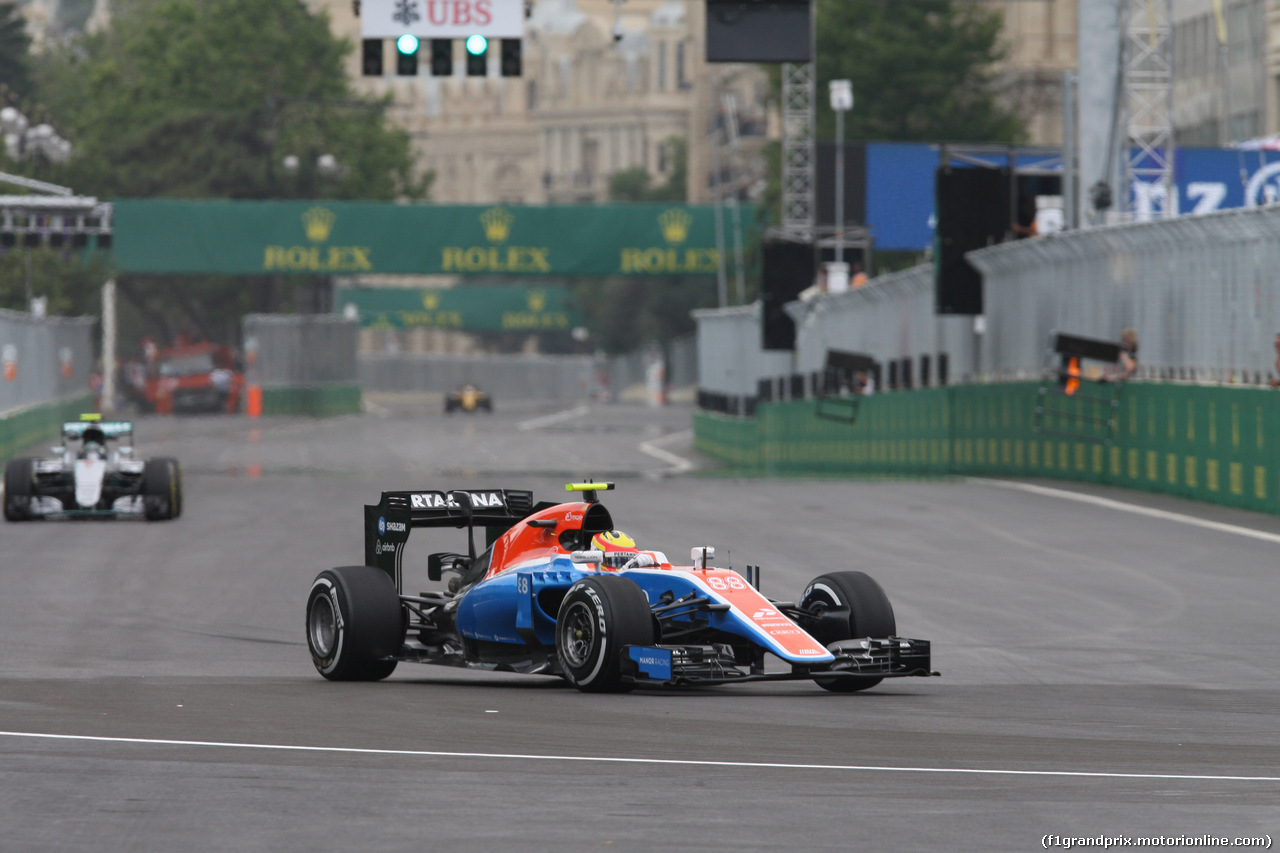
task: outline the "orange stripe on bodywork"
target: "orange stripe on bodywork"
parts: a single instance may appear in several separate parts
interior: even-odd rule
[[[766,634],[792,657],[807,660],[830,660],[833,656],[825,647],[774,607],[772,603],[752,587],[736,571],[724,569],[694,569],[676,570],[688,577],[707,586],[736,610],[739,614]]]

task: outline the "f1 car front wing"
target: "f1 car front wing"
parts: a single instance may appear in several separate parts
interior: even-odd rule
[[[811,665],[793,665],[790,671],[765,672],[759,667],[746,668],[736,663],[732,648],[726,644],[626,646],[623,652],[623,675],[638,685],[703,685],[758,681],[810,680],[817,676],[845,678],[931,676],[941,675],[931,669],[931,641],[893,637],[883,639],[869,638],[832,643],[828,648],[836,656],[833,662]]]

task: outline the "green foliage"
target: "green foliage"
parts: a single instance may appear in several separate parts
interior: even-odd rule
[[[664,144],[666,148],[666,156],[670,161],[671,167],[667,181],[661,186],[650,191],[645,200],[659,202],[683,202],[687,200],[688,164],[688,142],[682,137],[670,137]]]
[[[312,15],[296,0],[126,0],[115,7],[110,30],[87,37],[44,60],[39,67],[42,98],[77,151],[61,178],[81,192],[105,197],[154,197],[275,198],[311,196],[350,199],[386,199],[424,196],[428,183],[413,178],[408,134],[389,125],[378,102],[354,97],[341,65],[351,46],[333,37],[324,16]],[[294,153],[308,168],[322,152],[334,155],[343,169],[333,180],[323,180],[309,168],[293,179],[278,165],[283,156]]]
[[[109,277],[109,258],[104,254],[63,251],[59,249],[14,247],[0,252],[0,308],[25,312],[29,310],[28,295],[48,298],[47,310],[49,314],[66,316],[95,315],[100,311],[101,284]]]
[[[15,2],[0,2],[0,87],[6,87],[19,101],[30,94],[32,87],[29,67],[29,56],[30,40],[25,28],[25,21]],[[0,107],[6,106],[4,99],[0,96]]]
[[[637,202],[644,201],[649,193],[652,177],[644,166],[636,166],[614,173],[609,182],[609,198],[613,201]]]
[[[83,37],[41,58],[37,66],[38,94],[54,125],[74,145],[73,161],[63,166],[31,161],[10,169],[99,197],[426,199],[432,176],[415,177],[408,133],[388,123],[386,103],[355,96],[342,67],[352,45],[332,37],[327,20],[295,0],[121,0],[113,3],[112,26],[107,31]],[[180,331],[214,340],[235,341],[244,312],[317,309],[323,281],[308,278],[162,277],[123,275],[119,277],[120,331],[125,348],[145,334],[167,343]],[[55,251],[34,278],[34,295],[51,295],[50,311],[98,314],[99,288],[110,271],[64,262]],[[16,278],[11,265],[25,253],[19,249],[0,259],[0,297],[6,306],[25,307],[25,278]],[[314,164],[321,153],[332,154],[341,168],[334,176],[321,175]],[[293,175],[280,166],[284,155],[297,155],[301,166]],[[93,286],[80,286],[87,274]]]
[[[1025,134],[1017,117],[996,103],[989,88],[994,63],[1002,58],[1000,15],[978,4],[961,0],[830,0],[817,4],[818,98],[819,136],[833,138],[835,119],[827,104],[828,81],[847,78],[853,82],[855,108],[846,115],[846,137],[850,140],[956,142],[1018,142]]]
[[[666,182],[656,187],[652,186],[653,177],[642,165],[616,172],[609,181],[609,197],[611,201],[650,202],[685,202],[687,198],[688,164],[688,143],[683,137],[671,137],[664,143],[666,155],[671,161],[671,169]]]
[[[678,337],[692,333],[696,325],[688,313],[697,308],[713,307],[716,303],[715,279],[711,278],[656,277],[652,278],[617,277],[605,279],[582,279],[571,282],[575,294],[582,304],[595,347],[609,354],[626,353],[648,343],[665,344]]]

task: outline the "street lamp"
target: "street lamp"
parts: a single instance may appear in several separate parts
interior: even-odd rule
[[[830,80],[829,87],[831,109],[836,113],[837,125],[836,152],[835,229],[835,262],[828,266],[828,290],[835,292],[847,290],[849,281],[848,266],[844,260],[844,241],[845,219],[844,215],[845,183],[844,114],[853,108],[854,98],[851,80]]]
[[[314,173],[328,179],[340,177],[343,169],[334,155],[329,153],[321,153],[314,159]],[[296,154],[287,154],[281,160],[281,165],[285,172],[292,176],[297,176],[302,169],[302,159]]]
[[[51,125],[43,122],[32,127],[26,116],[15,107],[7,106],[0,110],[0,134],[3,134],[5,150],[9,158],[18,161],[38,155],[53,163],[65,163],[70,159],[72,147],[70,143],[58,135]]]

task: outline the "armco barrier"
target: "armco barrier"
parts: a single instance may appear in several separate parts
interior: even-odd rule
[[[252,314],[243,318],[244,345],[251,359],[247,408],[250,412],[260,404],[260,415],[289,415],[326,416],[359,412],[361,408],[361,391],[356,359],[356,348],[359,326],[358,322],[331,315],[276,315]]]
[[[52,441],[57,438],[62,423],[78,419],[80,414],[93,410],[94,396],[88,393],[57,401],[29,406],[0,415],[0,458],[8,459],[45,440]]]
[[[334,384],[299,387],[264,387],[261,391],[261,409],[263,414],[325,417],[360,412],[362,392],[359,384]]]
[[[1043,432],[1032,429],[1039,385],[1033,383],[1005,383],[872,395],[863,399],[856,423],[817,418],[813,401],[761,403],[754,419],[699,412],[695,416],[695,447],[704,454],[754,473],[817,474],[979,475],[1069,479],[1121,486],[1280,515],[1280,391],[1262,388],[1145,383],[1131,383],[1120,390],[1115,439],[1109,444],[1091,437],[1090,418],[1099,414],[1096,401],[1065,401],[1070,412],[1047,421]]]

